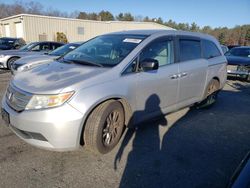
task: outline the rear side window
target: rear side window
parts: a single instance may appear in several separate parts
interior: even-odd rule
[[[63,45],[59,43],[50,43],[51,47],[51,50],[53,50]]]
[[[222,55],[221,54],[219,50],[215,44],[212,41],[204,40],[202,42],[202,47],[204,58],[209,59],[215,57]]]
[[[186,61],[190,60],[199,59],[201,58],[201,48],[200,41],[196,40],[182,39],[180,39],[180,61]]]

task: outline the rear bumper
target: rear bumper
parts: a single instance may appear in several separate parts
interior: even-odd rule
[[[51,150],[61,151],[65,151],[77,149],[80,147],[80,136],[81,132],[83,115],[67,103],[66,103],[60,107],[48,109],[40,110],[30,110],[19,113],[15,111],[8,106],[4,97],[2,101],[2,108],[9,114],[9,118],[10,122],[9,127],[16,135],[26,142],[32,145],[46,149]]]

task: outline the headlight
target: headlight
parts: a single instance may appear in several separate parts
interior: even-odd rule
[[[32,66],[30,65],[22,65],[24,66],[19,66],[21,67],[17,68],[17,70],[23,72],[21,71],[26,71],[32,68]]]
[[[33,95],[25,109],[27,110],[32,109],[42,109],[46,108],[55,107],[59,106],[63,104],[68,100],[69,100],[74,93],[73,91],[71,92],[63,93],[55,95]]]
[[[0,58],[4,58],[6,56],[4,55],[0,55]]]

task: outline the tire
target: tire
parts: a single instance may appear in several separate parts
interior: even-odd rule
[[[96,107],[87,119],[83,136],[84,142],[86,146],[86,148],[96,153],[104,154],[109,152],[110,151],[116,146],[120,139],[124,129],[125,120],[124,111],[122,104],[120,102],[112,100],[113,101],[107,101],[103,103]]]
[[[205,99],[201,102],[196,105],[197,108],[207,108],[212,106],[216,102],[219,90],[220,84],[218,80],[214,79],[212,79],[208,85],[205,93]]]
[[[11,65],[18,59],[20,58],[17,57],[14,57],[10,58],[7,62],[7,67],[10,71],[11,69]]]
[[[246,82],[250,82],[250,75],[248,75],[245,79]]]

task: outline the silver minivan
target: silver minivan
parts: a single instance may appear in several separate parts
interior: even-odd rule
[[[220,45],[214,37],[205,34],[170,30],[136,30],[111,33],[95,37],[56,61],[48,63],[21,73],[13,77],[2,100],[2,116],[9,128],[25,141],[33,145],[47,149],[64,151],[78,148],[83,145],[97,153],[106,153],[113,149],[118,142],[125,128],[153,118],[161,114],[166,114],[194,104],[206,106],[212,104],[216,99],[218,91],[222,89],[226,81],[226,68],[227,62],[221,49]]]

